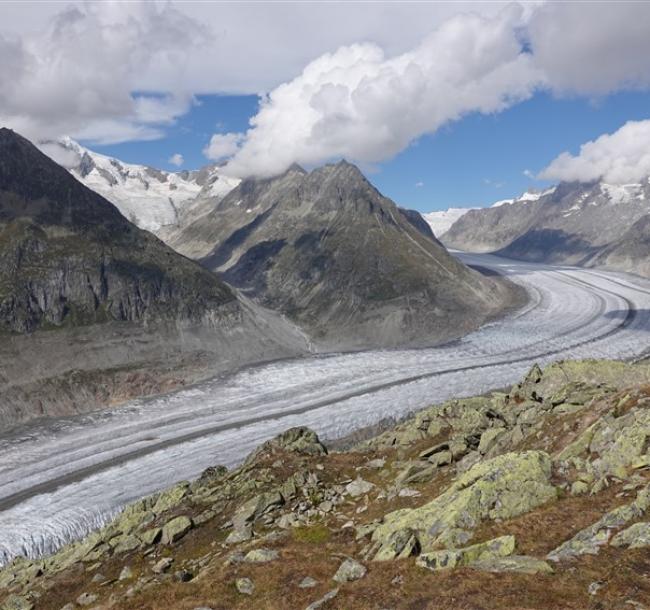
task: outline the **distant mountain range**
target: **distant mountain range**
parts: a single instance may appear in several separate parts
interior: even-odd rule
[[[168,226],[175,226],[190,209],[206,200],[213,203],[221,198],[238,184],[240,180],[222,175],[217,164],[208,165],[198,170],[170,172],[141,165],[131,164],[91,151],[69,138],[63,138],[57,141],[47,141],[40,144],[45,153],[64,166],[81,182],[113,203],[124,216],[139,227],[155,233]]]
[[[423,218],[427,221],[436,237],[439,238],[445,234],[458,220],[470,211],[484,209],[477,207],[466,207],[454,208],[453,207],[445,210],[435,211],[422,214]],[[541,197],[551,192],[553,188],[545,191],[535,191],[531,190],[524,193],[518,197],[500,200],[490,206],[495,208],[516,203],[525,203],[538,200]]]
[[[584,183],[563,183],[542,193],[528,194],[514,200],[506,200],[488,208],[472,210],[461,216],[440,238],[448,247],[477,252],[495,252],[504,256],[529,261],[604,267],[648,276],[650,253],[648,237],[648,216],[650,212],[650,181],[646,178],[643,182],[624,185],[613,185],[602,182]]]

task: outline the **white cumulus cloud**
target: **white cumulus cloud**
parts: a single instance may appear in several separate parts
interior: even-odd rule
[[[537,66],[547,74],[550,85],[556,92],[585,95],[603,95],[619,89],[637,89],[650,87],[650,3],[620,0],[616,2],[548,2],[538,7],[532,14],[527,27],[527,33]]]
[[[539,178],[550,180],[586,182],[601,180],[613,184],[622,184],[638,182],[643,178],[650,176],[650,119],[641,121],[629,121],[614,133],[603,135],[582,145],[577,156],[564,151],[539,174]]]
[[[174,153],[168,160],[168,163],[174,165],[178,167],[182,166],[184,162],[184,158],[182,154],[178,153]]]
[[[204,155],[208,158],[216,161],[233,156],[234,154],[238,152],[244,139],[244,134],[238,133],[227,133],[225,134],[214,134],[209,143],[203,150]]]
[[[442,125],[472,112],[493,113],[529,97],[543,81],[543,76],[534,68],[531,55],[523,50],[518,34],[524,14],[519,6],[512,6],[493,18],[473,14],[459,15],[445,22],[412,51],[390,58],[375,44],[356,44],[342,47],[311,62],[298,77],[278,87],[262,98],[259,113],[251,119],[251,126],[227,166],[227,171],[235,175],[271,175],[282,171],[293,162],[311,165],[333,158],[344,157],[363,163],[374,163],[393,156],[422,134],[433,132]],[[217,141],[219,153],[227,147],[223,135]]]
[[[87,2],[81,5],[72,5],[55,15],[45,31],[22,36],[0,34],[0,122],[34,139],[53,139],[65,134],[102,143],[162,137],[165,127],[189,110],[193,102],[193,92],[184,86],[184,68],[190,53],[205,41],[205,31],[201,26],[169,4],[148,3]]]

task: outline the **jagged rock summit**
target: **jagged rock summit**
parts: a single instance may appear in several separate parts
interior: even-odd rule
[[[213,211],[172,236],[168,243],[182,253],[196,259],[261,304],[283,313],[306,330],[318,347],[340,349],[433,344],[463,334],[518,300],[512,287],[475,273],[453,258],[435,238],[427,224],[417,212],[403,210],[378,192],[355,166],[343,161],[307,172],[295,164],[277,178],[245,180],[218,203]]]

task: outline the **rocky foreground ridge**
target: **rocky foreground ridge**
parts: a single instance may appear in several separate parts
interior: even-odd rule
[[[99,608],[134,609],[275,609],[504,608],[621,609],[650,607],[650,364],[598,361],[559,362],[543,370],[535,365],[522,382],[505,392],[446,402],[420,412],[413,417],[347,449],[329,452],[312,431],[297,427],[262,445],[238,469],[210,468],[196,481],[186,482],[129,506],[107,527],[43,560],[18,559],[0,571],[0,606],[3,610]]]

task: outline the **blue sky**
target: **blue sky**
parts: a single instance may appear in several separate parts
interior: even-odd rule
[[[385,194],[400,204],[425,212],[455,206],[488,205],[497,200],[518,195],[530,187],[539,188],[549,183],[530,179],[523,173],[526,169],[537,173],[563,151],[577,153],[581,144],[618,129],[628,120],[641,120],[650,117],[650,92],[626,92],[595,99],[572,97],[559,98],[547,93],[541,93],[500,113],[490,115],[472,114],[448,124],[432,135],[424,135],[393,159],[364,170],[372,182]],[[164,139],[91,147],[98,151],[127,161],[175,170],[168,162],[172,154],[179,153],[185,158],[184,169],[196,168],[209,162],[201,152],[215,132],[241,132],[247,128],[249,119],[257,112],[258,97],[249,96],[201,96],[188,113],[167,129]]]

